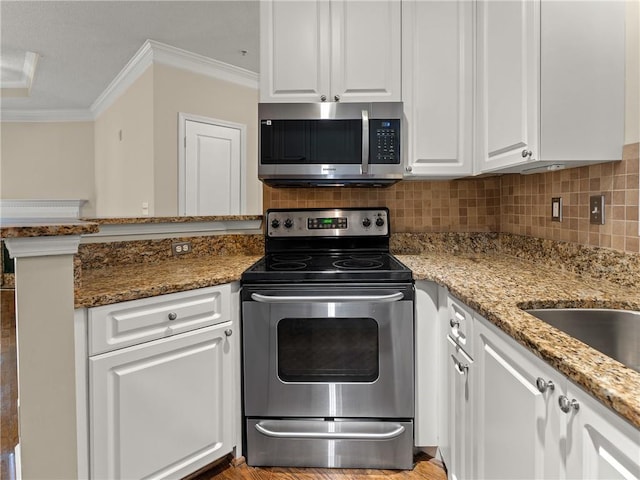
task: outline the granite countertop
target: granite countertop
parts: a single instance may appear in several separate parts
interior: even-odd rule
[[[75,289],[75,308],[92,307],[176,292],[184,291],[238,281],[243,271],[261,258],[261,256],[237,255],[239,256],[213,255],[207,257],[201,256],[183,260],[169,260],[155,263],[87,269],[82,271],[82,284]]]
[[[49,218],[45,219],[27,218],[23,219],[13,218],[2,218],[0,224],[0,238],[37,237],[50,236],[79,235],[99,232],[99,225],[96,223],[72,219],[61,219]]]
[[[640,374],[521,310],[521,308],[566,307],[614,308],[640,311],[640,291],[633,287],[625,287],[599,279],[595,280],[551,267],[497,254],[453,254],[436,252],[418,255],[397,255],[398,259],[411,269],[416,280],[431,280],[448,288],[451,293],[516,340],[640,429]]]

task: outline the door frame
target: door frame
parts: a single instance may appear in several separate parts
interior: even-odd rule
[[[219,119],[193,114],[178,112],[178,216],[186,216],[186,121],[192,121],[212,125],[236,129],[240,131],[240,210],[239,214],[246,214],[246,141],[247,129],[246,125]]]

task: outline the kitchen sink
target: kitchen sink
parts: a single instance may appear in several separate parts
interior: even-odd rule
[[[565,308],[549,308],[547,309],[530,309],[525,311],[552,326],[562,331],[623,364],[630,368],[640,372],[640,312],[613,309]]]

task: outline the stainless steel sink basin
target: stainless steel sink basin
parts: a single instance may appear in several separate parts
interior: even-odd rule
[[[640,312],[609,309],[560,309],[550,308],[548,309],[531,309],[525,311],[610,357],[635,370],[640,372]]]

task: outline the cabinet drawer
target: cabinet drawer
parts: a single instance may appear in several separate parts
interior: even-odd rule
[[[473,357],[473,342],[471,341],[473,333],[473,312],[461,302],[449,294],[447,302],[448,302],[447,329],[448,333],[454,341],[464,349],[467,353]]]
[[[88,309],[88,331],[89,355],[94,355],[204,327],[231,320],[230,307],[230,284],[159,296]]]

